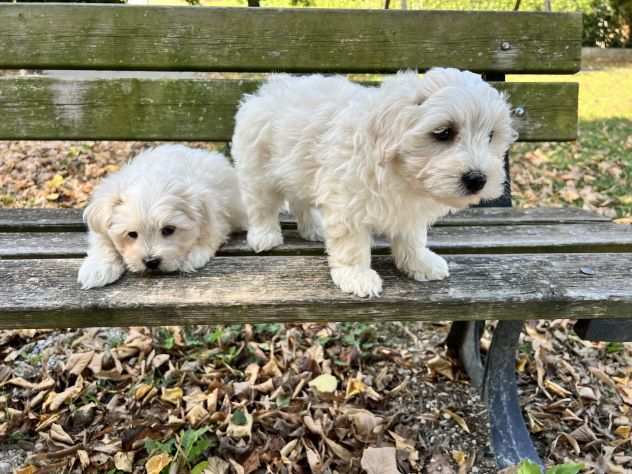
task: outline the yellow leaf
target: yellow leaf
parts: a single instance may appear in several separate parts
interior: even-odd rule
[[[348,381],[346,391],[345,399],[348,400],[356,395],[364,393],[367,389],[367,385],[358,378],[353,378]]]
[[[623,204],[628,205],[632,204],[632,195],[626,195],[622,196],[619,196],[618,198],[619,202]]]
[[[134,397],[136,400],[140,400],[146,396],[151,390],[154,386],[147,384],[140,384],[136,389],[134,393]]]
[[[167,467],[171,463],[172,457],[165,453],[163,453],[153,456],[146,462],[145,467],[147,471],[147,474],[160,474],[163,468]]]
[[[618,436],[623,439],[628,439],[630,436],[631,431],[631,427],[622,425],[622,426],[617,427],[614,432]]]
[[[620,219],[614,219],[614,223],[619,224],[632,224],[632,216],[627,216],[629,217],[618,218]]]
[[[464,464],[466,461],[466,454],[462,451],[458,451],[458,450],[452,452],[452,457],[453,459],[459,466]]]
[[[310,387],[314,387],[318,392],[323,393],[333,393],[337,389],[338,381],[334,375],[328,374],[322,374],[311,381],[309,384]]]
[[[175,387],[168,389],[162,388],[161,400],[165,401],[174,405],[178,405],[183,396],[183,390],[179,387]]]
[[[61,175],[57,174],[53,178],[46,182],[46,187],[51,190],[56,190],[63,185],[64,181],[64,179]]]
[[[60,197],[59,193],[51,193],[45,196],[48,201],[56,201]]]
[[[37,468],[35,466],[31,465],[27,465],[20,468],[15,471],[15,474],[34,474],[37,472]]]

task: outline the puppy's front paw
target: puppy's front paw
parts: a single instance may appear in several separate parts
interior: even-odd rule
[[[187,264],[183,270],[186,271],[193,271],[201,268],[205,266],[214,254],[209,248],[199,247],[193,247],[190,252],[187,259]]]
[[[346,267],[340,267],[331,269],[331,275],[334,282],[343,292],[353,294],[360,297],[376,297],[380,295],[382,291],[382,281],[379,275],[373,269],[356,266],[348,266]]]
[[[449,269],[448,264],[445,259],[433,252],[427,249],[424,249],[421,259],[409,262],[406,266],[400,268],[400,270],[415,280],[420,281],[443,280],[449,276]]]
[[[258,253],[266,251],[283,244],[283,237],[280,230],[271,230],[267,229],[265,230],[253,228],[248,230],[247,239],[249,245],[255,253]]]
[[[102,287],[119,279],[126,270],[122,262],[103,262],[87,257],[83,262],[80,268],[77,281],[81,284],[82,289],[88,289],[98,287]]]

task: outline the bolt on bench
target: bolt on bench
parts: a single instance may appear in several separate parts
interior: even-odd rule
[[[448,345],[458,354],[473,383],[481,388],[489,407],[492,446],[500,468],[528,458],[541,464],[520,414],[513,359],[524,319],[579,318],[576,330],[585,339],[632,340],[632,228],[578,209],[512,209],[509,184],[505,195],[489,208],[470,209],[442,220],[429,234],[430,247],[449,258],[450,279],[419,284],[395,271],[386,241],[375,240],[373,264],[384,278],[384,295],[378,299],[362,299],[343,294],[331,283],[322,244],[300,240],[291,217],[284,219],[286,244],[268,254],[255,256],[247,248],[244,235],[237,235],[207,267],[195,274],[148,277],[129,276],[104,289],[81,291],[75,276],[87,244],[79,209],[0,209],[0,328],[56,328],[97,326],[204,324],[277,321],[453,320]],[[580,70],[581,18],[578,14],[529,13],[239,9],[28,4],[0,6],[0,68],[91,70],[92,74],[0,78],[0,139],[79,139],[228,141],[232,133],[234,111],[241,95],[257,88],[257,81],[238,74],[283,71],[295,73],[391,73],[403,68],[455,67],[477,71],[510,95],[523,141],[563,141],[576,139],[578,90],[576,83],[506,83],[505,73],[571,74]],[[102,71],[197,71],[230,72],[226,79],[207,79],[188,76],[107,73]],[[499,320],[484,366],[480,358],[479,342],[484,320]]]

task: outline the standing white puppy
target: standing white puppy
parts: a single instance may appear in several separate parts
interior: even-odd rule
[[[133,272],[152,270],[167,272],[178,271],[191,272],[204,266],[234,230],[245,230],[247,222],[238,187],[236,173],[227,159],[222,154],[193,149],[180,145],[165,145],[143,152],[119,171],[108,177],[97,186],[83,215],[89,229],[89,250],[77,277],[83,289],[103,286],[118,280],[127,269]]]
[[[449,275],[447,261],[426,248],[427,228],[439,217],[454,209],[502,196],[505,177],[503,156],[518,134],[512,128],[510,108],[504,97],[475,74],[454,69],[433,69],[421,78],[413,71],[402,72],[384,81],[380,88],[363,87],[340,77],[274,75],[254,94],[244,99],[237,114],[232,148],[249,222],[248,243],[258,253],[283,243],[277,213],[286,199],[296,217],[300,235],[309,240],[325,239],[332,279],[343,291],[360,296],[378,296],[383,288],[381,278],[370,266],[371,235],[378,232],[391,240],[395,264],[403,272],[419,281],[442,279]],[[313,212],[314,207],[320,211],[322,224]]]

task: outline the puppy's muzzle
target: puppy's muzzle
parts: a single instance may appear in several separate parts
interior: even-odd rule
[[[469,194],[475,194],[483,189],[487,181],[486,175],[478,171],[470,171],[462,176],[461,180],[464,187]]]
[[[161,263],[161,259],[156,257],[147,257],[143,259],[143,262],[146,268],[150,270],[154,270],[158,269]]]

